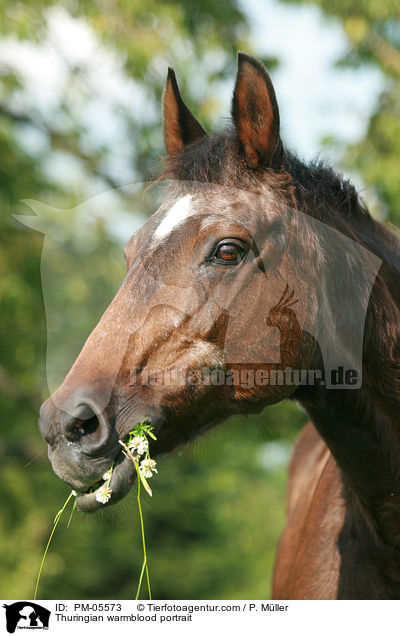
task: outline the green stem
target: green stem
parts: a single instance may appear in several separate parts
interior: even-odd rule
[[[146,561],[144,558],[143,562],[140,575],[137,591],[136,595],[135,600],[138,600],[139,598],[142,582],[144,572],[146,563]]]
[[[34,593],[33,600],[37,600],[37,593],[40,579],[44,564],[50,544],[55,531],[61,517],[66,507],[74,493],[71,492],[64,504],[62,508],[57,514],[55,518],[53,528],[46,546],[39,570],[36,581],[35,589]]]
[[[152,600],[151,591],[147,558],[146,546],[144,528],[143,517],[141,505],[140,492],[140,483],[141,483],[138,463],[134,462],[137,473],[138,488],[137,495],[138,506],[140,519],[142,539],[143,551],[144,558],[140,577],[137,591],[136,600],[138,599],[140,591],[143,575],[143,571],[146,570],[146,576],[149,596],[149,600]]]
[[[69,528],[72,518],[76,508],[76,500],[75,498],[73,505],[71,513],[68,520],[67,527],[68,528]]]

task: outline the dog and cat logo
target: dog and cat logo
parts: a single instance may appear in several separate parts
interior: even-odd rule
[[[2,606],[5,608],[6,616],[6,626],[8,633],[13,634],[16,629],[48,629],[49,625],[49,620],[51,612],[47,609],[35,603],[28,601],[20,601],[9,605],[5,604]]]

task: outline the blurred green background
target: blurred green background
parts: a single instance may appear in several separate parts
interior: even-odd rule
[[[36,423],[40,404],[48,395],[46,376],[46,336],[50,327],[60,341],[59,366],[66,369],[80,346],[71,334],[76,328],[81,338],[88,335],[117,289],[124,273],[123,244],[129,239],[130,225],[138,224],[151,208],[118,186],[147,180],[158,166],[162,148],[160,101],[167,65],[174,65],[184,97],[207,129],[224,122],[234,77],[236,50],[242,49],[261,57],[273,74],[282,111],[283,135],[305,157],[321,150],[358,183],[374,214],[385,222],[400,223],[400,10],[395,0],[322,0],[313,2],[177,0],[49,2],[0,2],[0,242],[0,409],[1,427],[0,450],[0,598],[9,599],[31,598],[39,564],[55,514],[69,493],[52,472]],[[287,465],[293,443],[307,416],[296,404],[284,403],[268,409],[262,416],[231,419],[211,433],[161,461],[159,474],[153,481],[154,498],[143,503],[154,598],[206,599],[269,598],[275,546],[284,523]],[[76,513],[69,529],[62,520],[49,553],[39,592],[39,598],[134,598],[141,562],[141,544],[135,496],[132,492],[120,505],[92,516]],[[46,210],[71,210],[68,221],[57,225],[55,248],[47,252],[47,270],[56,274],[50,314],[46,318],[40,268],[44,234],[19,223],[12,214],[45,214],[39,203],[26,206],[24,198],[46,203]],[[304,78],[300,89],[288,79],[299,58],[304,67]],[[316,72],[308,65],[324,56],[329,41],[337,44]],[[311,91],[325,83],[334,87],[321,102]],[[81,203],[106,191],[110,191],[94,205]],[[313,143],[305,128],[323,130]],[[284,55],[295,46],[299,55]]]

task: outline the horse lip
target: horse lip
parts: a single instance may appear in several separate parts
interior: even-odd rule
[[[96,500],[96,491],[89,493],[78,493],[76,497],[76,504],[78,509],[84,512],[93,512],[105,506],[108,506],[118,502],[121,499],[129,492],[136,478],[136,471],[130,459],[121,453],[116,460],[110,483],[111,492],[111,497],[106,505]]]

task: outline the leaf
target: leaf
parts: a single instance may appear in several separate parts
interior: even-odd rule
[[[152,491],[146,479],[143,475],[138,466],[137,471],[138,469],[138,474],[143,485],[146,491],[149,495],[151,498],[152,496]]]

